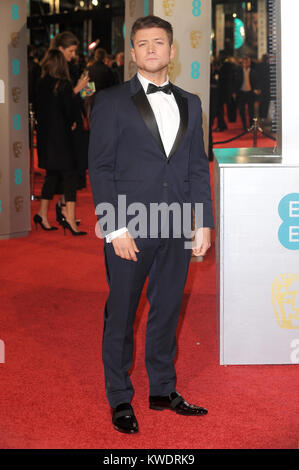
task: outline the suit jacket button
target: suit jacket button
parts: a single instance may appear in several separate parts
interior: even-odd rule
[[[168,187],[168,183],[167,182],[163,182],[163,187],[167,188]]]

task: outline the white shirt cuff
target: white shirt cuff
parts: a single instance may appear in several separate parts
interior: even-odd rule
[[[123,234],[129,230],[125,227],[122,228],[112,232],[104,237],[106,238],[106,242],[109,243],[114,239],[119,236]]]

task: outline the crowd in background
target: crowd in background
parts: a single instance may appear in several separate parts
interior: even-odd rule
[[[97,48],[87,58],[82,54],[78,53],[79,41],[71,31],[65,31],[55,36],[48,47],[38,49],[33,46],[28,47],[29,98],[36,124],[36,136],[38,159],[38,167],[45,170],[45,177],[41,192],[39,212],[32,217],[37,229],[39,225],[45,231],[51,232],[60,228],[53,225],[49,219],[49,206],[55,195],[59,195],[56,205],[56,220],[61,227],[76,236],[88,234],[78,228],[81,222],[76,215],[77,192],[86,187],[86,172],[88,165],[89,117],[96,94],[100,91],[111,86],[119,84],[124,80],[124,52],[119,52],[115,57],[109,54],[102,48]]]
[[[268,55],[264,55],[262,59],[258,61],[246,56],[239,58],[233,56],[229,56],[225,51],[220,51],[218,58],[211,57],[211,78],[210,101],[210,128],[218,132],[222,132],[228,128],[228,123],[236,122],[237,118],[237,113],[239,112],[244,132],[253,124],[253,118],[258,117],[262,122],[266,120],[269,112],[270,98],[270,68]],[[216,121],[216,128],[213,128]]]
[[[98,47],[87,55],[77,51],[74,57],[69,64],[70,71],[74,81],[79,79],[81,75],[89,71],[89,77],[95,84],[96,92],[107,87],[124,82],[124,52],[121,51],[114,55],[108,53],[105,49]],[[37,83],[41,75],[41,63],[48,51],[49,47],[43,46],[37,47],[31,44],[28,48],[28,73],[29,95],[29,101],[33,106],[33,110],[35,110],[36,95]]]

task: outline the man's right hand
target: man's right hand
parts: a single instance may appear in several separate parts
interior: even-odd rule
[[[110,242],[112,243],[114,248],[115,254],[119,256],[123,259],[131,260],[137,262],[138,260],[136,255],[139,251],[139,250],[136,245],[134,240],[130,235],[128,231],[123,234],[117,237]]]

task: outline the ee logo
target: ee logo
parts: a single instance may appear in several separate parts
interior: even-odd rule
[[[12,64],[12,71],[13,75],[19,75],[20,71],[20,61],[17,59],[13,59]]]
[[[16,21],[17,20],[19,19],[19,6],[17,4],[13,4],[11,8],[11,15],[12,19]]]
[[[279,215],[283,222],[280,227],[278,233],[278,237],[281,244],[286,248],[290,250],[299,250],[299,193],[292,193],[285,196],[280,202],[278,208]]]
[[[21,116],[19,114],[15,114],[13,117],[13,123],[14,129],[18,131],[19,130],[21,129]]]
[[[201,15],[201,10],[202,2],[199,0],[193,0],[192,3],[192,12],[193,16],[197,17]]]
[[[18,185],[22,183],[22,173],[21,169],[16,169],[14,173],[15,179],[14,178],[15,184],[17,184]]]
[[[198,61],[194,61],[191,65],[191,77],[194,79],[198,79],[200,76],[200,63]]]

